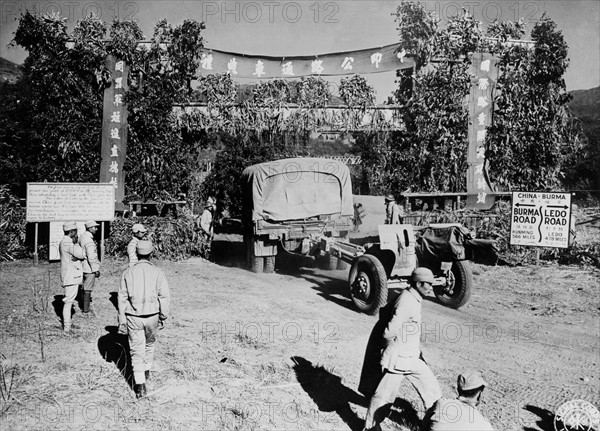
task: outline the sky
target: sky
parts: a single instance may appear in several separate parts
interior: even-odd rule
[[[260,0],[181,1],[177,0],[141,1],[33,0],[0,1],[0,56],[16,63],[22,63],[27,54],[23,49],[7,47],[12,39],[20,13],[26,9],[44,12],[60,12],[71,28],[84,16],[94,12],[109,24],[114,18],[137,20],[146,37],[150,37],[156,21],[165,18],[175,26],[187,19],[193,19],[207,23],[204,33],[205,47],[248,55],[283,56],[313,55],[378,47],[398,42],[397,28],[393,15],[400,1],[380,0],[310,1]],[[444,22],[462,8],[468,9],[485,26],[497,19],[501,21],[513,21],[523,17],[529,31],[545,12],[556,22],[569,47],[570,64],[565,77],[568,91],[593,88],[600,85],[600,0],[544,1],[495,0],[491,1],[462,0],[458,1],[422,1],[426,9],[435,13]],[[395,72],[364,75],[369,83],[375,87],[379,104],[383,102],[395,87]]]

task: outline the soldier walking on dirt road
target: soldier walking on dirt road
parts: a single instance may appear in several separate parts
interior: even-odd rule
[[[442,398],[437,401],[432,409],[427,414],[423,422],[423,431],[495,431],[491,425],[476,408],[480,401],[483,390],[487,384],[479,372],[471,370],[458,376],[457,382],[458,398],[453,400]]]
[[[123,272],[118,295],[119,323],[119,333],[128,335],[134,379],[134,389],[137,398],[143,397],[147,394],[146,382],[150,377],[150,373],[153,363],[156,335],[158,329],[163,327],[169,313],[170,297],[169,289],[166,278],[162,270],[152,264],[149,260],[154,249],[151,241],[143,240],[138,242],[136,250],[138,259],[138,263]]]
[[[393,304],[392,316],[383,333],[386,344],[380,363],[384,373],[370,401],[365,420],[365,430],[380,429],[380,424],[387,416],[391,406],[395,400],[397,391],[402,380],[406,377],[420,395],[426,410],[430,408],[442,395],[438,381],[423,358],[420,347],[422,298],[431,293],[432,285],[434,278],[432,273],[428,268],[419,267],[414,270],[411,277],[411,286],[402,292]]]

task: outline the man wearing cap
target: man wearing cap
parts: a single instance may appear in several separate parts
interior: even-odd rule
[[[147,230],[143,224],[136,223],[132,227],[132,231],[133,237],[129,243],[127,247],[127,251],[129,260],[129,267],[131,267],[137,263],[138,261],[136,250],[137,244],[146,236]]]
[[[97,233],[99,224],[94,221],[87,221],[85,224],[86,230],[79,239],[79,244],[83,250],[85,258],[83,262],[83,274],[84,278],[83,283],[83,289],[84,293],[83,300],[83,313],[88,313],[90,310],[90,304],[92,300],[91,294],[95,284],[95,279],[100,277],[100,262],[98,257],[97,246],[93,236]]]
[[[480,401],[483,390],[487,384],[479,372],[474,370],[470,370],[458,376],[457,383],[458,397],[453,400],[443,398],[437,401],[433,407],[427,414],[423,422],[425,431],[493,431],[493,428],[489,422],[476,408]]]
[[[145,240],[139,240],[136,249],[138,263],[123,272],[118,295],[119,321],[119,333],[128,335],[134,379],[134,390],[138,399],[147,395],[146,382],[150,377],[150,372],[153,362],[156,335],[158,328],[163,326],[169,314],[170,296],[169,289],[166,278],[162,270],[151,263],[149,259],[154,249],[152,242]]]
[[[78,291],[78,287],[83,281],[83,273],[82,262],[84,259],[84,254],[82,248],[77,244],[78,236],[76,222],[63,223],[64,236],[59,245],[59,249],[61,264],[61,283],[65,290],[65,294],[63,300],[63,331],[68,334],[72,329],[78,329],[77,325],[72,325],[71,320],[72,308]]]
[[[385,224],[401,224],[403,220],[403,212],[399,205],[395,201],[395,197],[391,194],[385,197],[386,215]]]
[[[421,398],[426,410],[430,408],[442,395],[438,381],[423,358],[420,347],[422,298],[430,294],[434,278],[432,273],[429,269],[421,267],[416,269],[412,272],[410,287],[402,292],[394,302],[391,308],[391,316],[383,332],[383,336],[386,346],[383,351],[380,364],[384,372],[375,392],[370,401],[365,420],[365,430],[380,429],[380,424],[388,414],[391,406],[395,400],[398,389],[403,379],[407,378],[416,390]]]

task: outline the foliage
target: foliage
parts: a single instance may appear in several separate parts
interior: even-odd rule
[[[14,43],[23,46],[30,52],[22,68],[23,75],[2,105],[5,116],[1,124],[2,158],[8,161],[3,166],[0,182],[12,185],[18,192],[23,193],[25,181],[74,181],[85,182],[94,181],[98,179],[102,104],[102,91],[108,83],[108,72],[104,66],[105,50],[100,42],[106,31],[104,24],[92,15],[78,22],[73,31],[70,44],[65,20],[56,15],[35,16],[25,11],[15,32]]]
[[[533,50],[520,45],[501,50],[494,46],[500,58],[500,74],[495,102],[494,123],[489,129],[486,156],[488,160],[490,174],[494,182],[506,189],[546,190],[560,188],[564,173],[566,155],[579,153],[581,147],[579,126],[566,108],[568,99],[563,78],[568,63],[566,42],[554,23],[545,15],[532,30],[532,37],[535,42]]]
[[[160,259],[177,260],[185,259],[191,256],[200,256],[208,259],[208,244],[200,232],[196,218],[188,211],[183,210],[177,218],[145,217],[130,218],[126,219],[120,218],[114,220],[110,226],[110,235],[105,244],[105,251],[109,256],[120,257],[127,256],[127,245],[132,239],[131,229],[134,223],[143,223],[148,229],[155,248],[155,256]]]
[[[127,173],[126,188],[126,195],[143,199],[175,199],[179,193],[189,193],[193,179],[193,173],[198,165],[198,156],[202,146],[202,141],[184,140],[172,108],[175,103],[186,101],[191,93],[190,81],[199,65],[199,53],[202,47],[201,31],[204,27],[203,24],[187,20],[180,26],[172,27],[166,20],[162,20],[156,25],[149,49],[136,52],[136,56],[132,65],[130,87],[127,99],[129,111],[128,123],[129,129],[128,154],[125,169]],[[135,79],[135,75],[141,75],[143,79]],[[129,35],[128,40],[134,39]]]
[[[340,96],[349,107],[366,107],[374,104],[375,96],[375,92],[373,87],[368,85],[367,81],[362,77],[358,75],[355,75],[350,78],[342,78],[339,87]]]
[[[358,152],[363,159],[363,172],[365,179],[378,194],[405,190],[459,192],[466,189],[466,171],[468,115],[467,102],[471,81],[469,70],[472,52],[490,51],[500,58],[500,75],[495,92],[494,124],[488,129],[486,158],[492,182],[502,189],[522,189],[535,190],[558,189],[564,186],[563,180],[582,157],[580,127],[564,106],[568,99],[563,78],[567,64],[567,46],[555,23],[545,16],[532,29],[531,36],[535,42],[533,49],[507,40],[521,38],[525,33],[524,22],[495,22],[484,32],[480,24],[467,11],[450,18],[445,28],[438,28],[438,22],[418,3],[407,1],[400,4],[396,13],[400,41],[417,60],[416,74],[411,78],[401,73],[393,102],[399,105],[398,111],[405,124],[405,131],[392,134],[373,134],[359,142]],[[427,60],[437,58],[436,64],[425,66]]]
[[[25,255],[25,249],[24,245],[25,241],[25,208],[22,207],[19,200],[15,195],[11,193],[7,185],[0,185],[0,260],[19,258]]]
[[[422,7],[419,3],[411,2],[402,2],[397,9],[395,20],[398,24],[399,40],[402,48],[411,53],[415,60],[417,69],[429,63],[433,55],[435,45],[433,41],[438,29],[438,21]]]

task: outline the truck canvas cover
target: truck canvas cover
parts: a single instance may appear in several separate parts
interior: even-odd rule
[[[345,164],[331,159],[311,158],[290,158],[253,165],[245,169],[242,174],[244,219],[274,221],[301,220],[322,215],[332,215],[353,216],[351,180],[348,168]]]

